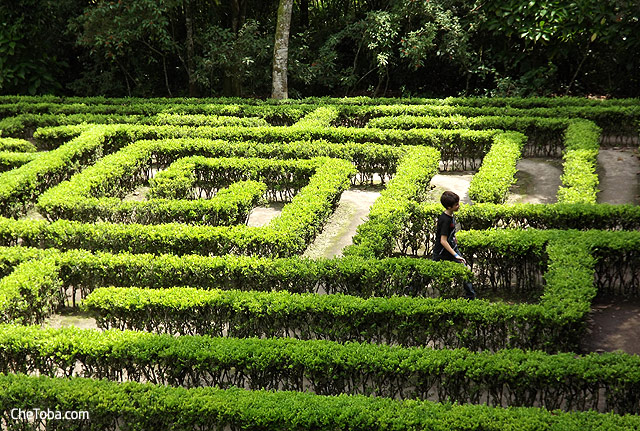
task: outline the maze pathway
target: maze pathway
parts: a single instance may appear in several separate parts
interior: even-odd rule
[[[343,248],[351,244],[353,236],[356,234],[357,227],[366,221],[371,206],[380,195],[379,191],[351,189],[343,192],[335,212],[330,218],[322,231],[304,253],[304,257],[317,258],[329,258],[341,256]]]
[[[640,160],[637,149],[628,147],[607,149],[601,148],[598,155],[599,175],[599,187],[600,191],[597,197],[598,203],[621,204],[640,204]]]
[[[561,182],[560,178],[562,173],[561,161],[557,159],[537,158],[524,158],[519,161],[517,165],[516,182],[512,188],[508,199],[508,203],[527,203],[544,204],[555,203],[557,200],[556,195]]]

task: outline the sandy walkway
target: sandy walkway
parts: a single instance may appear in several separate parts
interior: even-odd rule
[[[304,257],[315,258],[329,258],[337,256],[341,256],[343,248],[351,244],[358,226],[367,220],[370,208],[380,195],[379,191],[351,189],[343,192],[337,207],[334,213],[329,219],[323,230],[309,246],[303,255]]]
[[[603,148],[599,149],[598,162],[599,186],[600,191],[597,196],[597,203],[622,204],[640,204],[640,160],[637,149],[629,147],[621,147],[619,148]]]
[[[561,182],[560,178],[562,174],[561,159],[535,158],[531,158],[523,158],[517,164],[516,183],[512,186],[509,194],[507,198],[507,203],[527,203],[544,204],[555,203],[557,200],[556,195]]]

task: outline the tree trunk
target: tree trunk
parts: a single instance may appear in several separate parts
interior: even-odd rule
[[[189,0],[185,1],[185,15],[186,37],[186,47],[188,86],[189,96],[193,97],[197,96],[196,81],[195,71],[194,52],[193,25],[192,20],[191,5]]]
[[[280,0],[279,3],[276,28],[274,46],[273,72],[272,77],[272,98],[277,99],[288,99],[287,71],[288,55],[288,48],[290,28],[293,3],[293,0]]]

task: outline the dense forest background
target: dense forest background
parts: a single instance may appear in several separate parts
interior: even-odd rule
[[[636,0],[489,0],[294,0],[289,47],[289,96],[413,96],[436,97],[456,95],[603,95],[617,97],[640,97],[640,2]],[[230,96],[269,97],[274,38],[278,0],[0,0],[0,94],[37,94],[127,96]]]

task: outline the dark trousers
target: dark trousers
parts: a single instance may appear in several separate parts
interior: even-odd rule
[[[476,293],[471,282],[465,282],[463,286],[465,291],[465,298],[471,300],[476,299]],[[451,255],[448,254],[450,253],[445,253],[449,256],[443,258],[440,256],[436,256],[434,252],[433,259],[435,261],[439,261],[446,260],[462,264],[462,263],[452,257],[450,258],[446,258]]]

